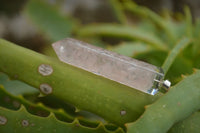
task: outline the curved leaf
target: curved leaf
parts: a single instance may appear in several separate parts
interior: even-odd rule
[[[161,40],[154,35],[154,34],[146,32],[146,31],[139,29],[136,27],[127,26],[110,24],[100,24],[98,25],[92,25],[86,26],[82,28],[77,31],[79,36],[91,36],[91,37],[96,35],[97,36],[106,36],[111,37],[124,38],[134,40],[139,40],[144,42],[148,44],[153,46],[158,49],[166,50],[167,48],[166,44]]]
[[[189,117],[184,120],[179,122],[172,127],[168,132],[169,133],[199,133],[200,129],[200,112],[196,112],[194,113]]]
[[[109,50],[113,51],[122,55],[123,55],[127,56],[132,57],[136,54],[147,51],[150,49],[150,46],[147,45],[143,43],[139,42],[125,42],[118,45],[114,46],[112,46],[108,47]]]
[[[183,52],[183,49],[187,47],[190,43],[191,42],[189,38],[185,38],[181,39],[169,53],[169,54],[166,59],[162,66],[163,69],[166,74],[177,56],[182,50]]]
[[[57,120],[53,113],[52,113],[47,117],[41,117],[30,114],[27,112],[24,106],[20,106],[22,107],[17,111],[13,111],[2,107],[0,107],[0,118],[1,122],[0,131],[3,133],[7,132],[12,133],[20,132],[27,133],[66,133],[64,132],[69,133],[114,133],[112,132],[106,131],[106,129],[101,125],[100,125],[96,128],[90,128],[82,126],[80,124],[76,118],[72,123],[67,123]],[[118,129],[115,133],[122,133],[122,130]],[[2,123],[3,121],[3,125]]]
[[[5,107],[10,109],[15,110],[19,109],[20,105],[21,105],[25,106],[28,112],[35,115],[45,117],[52,113],[56,116],[57,119],[63,121],[67,123],[71,123],[75,120],[80,123],[80,125],[84,126],[86,128],[92,128],[92,130],[96,128],[100,125],[105,128],[104,132],[109,132],[110,130],[107,129],[113,129],[111,130],[113,131],[117,130],[121,130],[121,128],[117,128],[116,126],[106,123],[104,124],[99,121],[90,121],[86,119],[78,117],[72,116],[63,110],[61,109],[53,109],[45,106],[41,103],[35,104],[28,101],[21,96],[15,96],[10,94],[4,90],[4,88],[0,86],[0,98],[2,102],[1,101],[0,106]],[[98,132],[98,129],[97,130]]]
[[[63,15],[56,7],[49,4],[43,0],[29,0],[27,4],[25,9],[24,10],[25,14],[27,14],[30,18],[36,25],[52,42],[57,41],[66,37],[70,36],[74,27],[75,23],[75,21],[71,18]]]
[[[176,35],[175,31],[171,25],[172,25],[172,22],[164,19],[160,16],[155,13],[147,8],[142,6],[138,6],[137,4],[132,1],[129,0],[124,3],[124,8],[131,12],[133,12],[135,14],[140,15],[140,17],[148,18],[153,22],[163,29],[166,33],[170,41],[170,43],[174,42],[176,39]]]
[[[164,133],[168,131],[172,125],[184,119],[190,115],[194,112],[199,110],[200,108],[200,81],[199,83],[200,77],[200,71],[196,69],[196,73],[190,76],[189,76],[174,86],[164,95],[158,100],[152,104],[146,107],[146,111],[144,113],[136,122],[128,124],[128,126],[127,133],[135,133],[133,132],[142,133],[146,133],[144,132],[153,133]]]
[[[126,22],[126,18],[125,14],[122,9],[122,7],[119,1],[117,0],[109,0],[112,10],[113,10],[114,14],[119,22],[123,24],[127,23]]]
[[[1,72],[0,73],[0,85],[3,85],[6,89],[6,90],[15,95],[29,94],[31,93],[34,94],[32,93],[37,93],[40,92],[33,87],[20,81],[16,80],[10,80],[7,75],[6,75]],[[14,88],[16,89],[13,89]]]

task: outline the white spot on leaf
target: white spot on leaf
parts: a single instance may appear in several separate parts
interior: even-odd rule
[[[38,71],[41,75],[46,76],[48,76],[52,74],[53,73],[53,69],[50,65],[46,64],[42,64],[38,67]]]
[[[120,112],[120,116],[121,114],[122,116],[126,114],[126,111],[125,110],[121,110]]]
[[[22,122],[21,123],[23,127],[27,127],[29,124],[28,120],[22,120]]]
[[[0,125],[5,125],[7,122],[7,118],[3,116],[0,116]]]
[[[40,91],[44,94],[48,95],[48,94],[52,93],[52,87],[46,83],[44,83],[40,85]]]

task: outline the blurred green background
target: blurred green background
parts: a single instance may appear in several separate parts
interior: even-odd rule
[[[199,58],[200,54],[200,48],[199,44],[200,40],[200,23],[199,19],[200,13],[200,2],[197,0],[154,0],[150,1],[146,0],[83,0],[17,0],[13,1],[5,0],[0,0],[0,37],[8,40],[28,48],[50,56],[55,56],[50,44],[61,39],[68,37],[76,38],[121,54],[142,60],[161,67],[165,59],[170,51],[182,38],[186,37],[190,39],[191,43],[176,59],[167,73],[166,78],[170,80],[174,84],[181,80],[181,74],[191,74],[193,68],[199,68],[200,64]]]

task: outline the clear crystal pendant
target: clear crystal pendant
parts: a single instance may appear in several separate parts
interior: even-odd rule
[[[68,38],[63,40],[56,42],[52,45],[58,57],[61,61],[71,65],[85,70],[92,73],[109,79],[133,88],[149,94],[154,95],[160,90],[166,92],[170,86],[169,80],[163,81],[164,75],[162,69],[153,65],[125,56],[94,46],[87,43],[70,38]]]

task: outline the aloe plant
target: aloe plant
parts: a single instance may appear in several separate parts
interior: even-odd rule
[[[8,74],[12,77],[17,75],[17,79],[25,82],[35,87],[36,88],[40,88],[41,95],[46,95],[53,94],[58,97],[64,101],[71,103],[77,107],[81,109],[90,111],[95,113],[106,118],[113,123],[115,121],[118,125],[135,120],[141,115],[144,110],[144,105],[149,104],[156,100],[157,97],[155,97],[145,94],[126,86],[104,78],[90,73],[74,67],[67,64],[62,63],[55,59],[23,48],[15,45],[11,43],[4,40],[0,40],[1,48],[1,64],[9,64],[13,62],[13,57],[26,57],[27,59],[32,58],[32,60],[28,62],[20,59],[22,58],[15,59],[16,65],[8,67],[3,65],[0,67],[3,72]],[[48,76],[44,76],[38,72],[38,67],[43,64],[47,64],[51,66],[53,70],[52,74]],[[46,90],[42,90],[40,86],[44,84],[48,85]],[[120,116],[120,111],[124,110],[127,112],[125,116]],[[16,70],[15,69],[15,73],[10,72],[16,67],[20,69]],[[10,60],[3,58],[6,56],[10,57]],[[133,103],[135,107],[131,107],[129,103]],[[116,106],[110,109],[110,105],[118,105]],[[24,71],[28,74],[21,75]],[[127,95],[134,95],[128,98]],[[65,82],[63,82],[63,78],[65,78]],[[98,102],[94,102],[95,98]],[[32,78],[27,78],[31,75]],[[109,111],[106,114],[105,110]],[[99,109],[95,111],[96,107]],[[135,113],[128,113],[134,111]],[[5,51],[6,48],[9,51]],[[33,79],[39,79],[34,81]],[[113,93],[117,93],[114,96]],[[103,100],[100,102],[97,100]]]
[[[156,99],[155,96],[149,96],[135,90],[131,88],[126,88],[122,85],[114,83],[107,79],[102,79],[101,88],[104,87],[100,92],[96,92],[97,89],[100,90],[100,88],[90,90],[90,86],[86,86],[80,82],[78,89],[86,89],[85,93],[91,93],[95,97],[89,97],[94,100],[96,98],[95,102],[100,103],[95,106],[91,106],[90,101],[80,100],[87,96],[86,94],[82,97],[78,94],[80,90],[74,90],[74,88],[68,86],[73,77],[72,71],[70,76],[69,73],[65,72],[68,69],[74,70],[66,64],[61,63],[57,61],[53,58],[47,57],[29,50],[15,45],[6,41],[2,40],[0,42],[1,52],[0,60],[1,60],[0,70],[8,74],[12,77],[14,76],[18,79],[23,81],[40,89],[41,93],[44,95],[48,95],[49,87],[44,90],[39,87],[41,83],[45,82],[54,85],[52,88],[51,93],[64,101],[72,103],[78,107],[83,107],[79,109],[84,109],[100,115],[107,120],[117,125],[121,125],[121,127],[128,122],[134,121],[137,114],[139,109],[139,104],[143,107],[151,102]],[[184,118],[193,112],[198,110],[200,107],[198,107],[200,99],[199,98],[199,86],[198,81],[200,75],[198,71],[197,73],[189,77],[184,80],[179,84],[173,88],[165,95],[158,100],[153,104],[152,104],[150,109],[146,108],[148,113],[145,112],[143,117],[136,121],[136,124],[140,126],[140,127],[144,125],[149,132],[150,130],[146,127],[151,127],[155,132],[155,129],[160,132],[170,128],[174,123]],[[41,75],[38,71],[38,67],[30,66],[30,62],[25,62],[17,56],[13,55],[13,51],[17,54],[22,54],[24,57],[31,58],[27,55],[31,54],[33,63],[35,64],[31,63],[33,65],[38,63],[36,62],[47,61],[42,63],[43,64],[47,63],[53,67],[51,68],[57,68],[50,76],[49,74],[50,80],[45,76]],[[35,105],[28,102],[27,103],[25,99],[12,96],[4,91],[0,93],[6,95],[13,99],[14,99],[18,102],[26,106],[34,106],[33,111],[39,109],[44,111],[53,113],[65,117],[69,120],[73,120],[73,117],[64,113],[50,109],[49,109],[42,105]],[[5,125],[6,125],[8,118],[12,120],[10,117],[13,116],[10,114],[18,114],[23,117],[33,119],[43,119],[45,118],[40,118],[27,113],[26,114],[24,108],[16,112],[7,110],[5,108],[1,108],[2,122],[6,121]],[[160,129],[149,125],[149,119],[152,115],[156,118],[169,117],[165,114],[169,113],[177,115],[172,121],[171,116],[167,126],[165,119],[163,124],[167,128],[164,130],[162,125]],[[103,98],[107,92],[106,86],[112,89],[109,85],[110,84],[115,87],[113,91],[119,91],[121,94],[115,93],[109,94],[109,99],[97,99],[99,95]],[[100,108],[101,109],[105,110],[108,105],[112,105],[112,109],[108,108],[109,112],[99,112]],[[5,64],[13,63],[13,58],[16,66],[5,67]],[[71,98],[68,94],[75,96],[78,95],[74,100],[78,101],[70,101]],[[55,118],[51,115],[46,119],[50,121]],[[59,69],[64,70],[61,72],[68,75],[62,76],[59,72]],[[166,108],[164,107],[162,112],[159,107],[164,105],[168,106]],[[122,106],[119,101],[123,99],[123,95],[125,98]],[[87,76],[91,77],[96,76],[91,74],[86,72]],[[193,97],[184,98],[184,95],[193,95]],[[92,81],[86,78],[83,78],[84,82]],[[66,84],[62,83],[62,87],[59,81],[64,81],[68,83]],[[90,130],[96,130],[97,133],[102,128],[98,128],[94,129]],[[116,132],[123,132],[123,129],[117,129]],[[59,74],[58,78],[57,76],[55,79],[53,73]],[[29,121],[23,121],[22,124],[24,123],[29,125]],[[133,127],[131,126],[128,130],[128,132],[131,132]],[[38,79],[36,82],[32,82],[33,78]],[[181,110],[185,110],[186,112],[179,114]],[[182,106],[178,110],[175,106]],[[96,77],[93,79],[101,79],[101,77]],[[134,99],[139,100],[134,104]],[[71,126],[66,126],[70,131]],[[85,127],[84,127],[80,131],[84,132]],[[78,69],[73,73],[77,74]],[[2,130],[3,132],[5,130],[3,125]],[[187,89],[192,85],[192,89]],[[69,79],[66,77],[68,76],[72,77]],[[132,109],[129,114],[129,108]],[[14,120],[10,123],[16,123]],[[26,129],[25,131],[32,130],[30,129]],[[15,72],[11,71],[15,68]],[[7,111],[9,115],[5,115]],[[23,131],[20,127],[19,131]],[[117,89],[118,85],[121,88]],[[104,129],[105,133],[108,130]],[[50,63],[53,61],[54,65]],[[109,118],[107,114],[111,115]],[[94,85],[98,88],[97,84]],[[192,107],[187,108],[189,105]],[[41,127],[45,126],[40,124]],[[9,51],[5,50],[9,48]],[[31,75],[31,78],[27,78]],[[174,106],[173,103],[177,103]],[[88,105],[91,108],[87,108]],[[130,96],[128,99],[127,95]],[[22,73],[22,68],[24,73]],[[75,92],[73,95],[73,90]],[[147,126],[144,124],[147,123]],[[84,107],[80,105],[84,105]],[[56,128],[60,128],[59,126]],[[118,112],[115,114],[113,113]]]
[[[162,17],[145,7],[141,7],[129,0],[122,1],[114,0],[109,0],[119,24],[100,24],[78,25],[75,20],[62,15],[57,8],[55,8],[44,1],[34,0],[30,0],[25,7],[24,12],[39,28],[44,35],[52,42],[59,40],[67,36],[71,36],[99,44],[110,50],[154,64],[163,68],[167,78],[171,80],[173,84],[169,91],[165,94],[160,93],[154,96],[149,95],[121,84],[61,62],[56,58],[38,53],[19,46],[3,39],[0,39],[0,73],[0,91],[0,97],[2,102],[0,104],[0,132],[57,132],[94,133],[98,132],[103,133],[131,133],[138,132],[142,133],[147,132],[157,133],[168,132],[172,133],[185,132],[190,132],[195,133],[199,131],[200,117],[199,112],[200,106],[200,71],[195,69],[195,73],[192,74],[193,68],[199,68],[199,41],[199,32],[200,24],[198,19],[193,24],[189,9],[185,7],[185,13],[178,22],[168,15],[166,18]],[[119,38],[125,41],[111,46],[104,42],[103,37],[110,38]],[[125,11],[133,15],[138,15],[141,20],[138,24],[128,22]],[[100,116],[101,118],[90,119],[94,114]],[[41,98],[46,98],[48,103],[41,100]],[[89,111],[89,118],[87,113],[83,111]],[[6,77],[6,73],[10,78]]]

